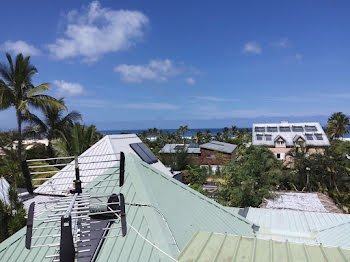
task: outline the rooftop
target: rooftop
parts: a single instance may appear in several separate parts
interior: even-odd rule
[[[228,208],[231,212],[241,215],[259,227],[259,231],[255,233],[257,237],[263,239],[270,239],[278,241],[286,241],[313,244],[321,244],[327,246],[339,246],[345,248],[350,248],[350,214],[348,214],[313,212],[309,212],[290,210],[277,209],[255,208],[250,207],[242,209],[234,208]]]
[[[146,163],[130,152],[126,157],[125,183],[121,189],[116,185],[117,181],[111,181],[110,177],[118,166],[111,167],[100,176],[96,182],[92,181],[86,185],[91,189],[87,191],[92,195],[99,194],[109,194],[122,192],[125,196],[127,222],[152,243],[171,256],[176,258],[189,240],[190,240],[194,233],[200,230],[248,236],[254,236],[253,224],[242,217],[229,211],[221,205],[186,186],[160,171],[153,166]],[[143,258],[148,258],[148,261],[171,261],[171,259],[156,249],[142,238],[137,232],[129,227],[127,237],[106,238],[95,261],[107,261],[113,258],[113,261],[143,261]],[[56,248],[41,247],[28,250],[24,248],[25,234],[25,227],[0,244],[0,261],[42,261],[44,257],[53,253]],[[33,244],[56,243],[57,240],[46,237],[33,239]],[[34,236],[45,236],[52,233],[51,229],[35,231]],[[44,212],[39,218],[45,218],[48,214]],[[119,233],[114,231],[107,234],[114,234]]]
[[[213,141],[200,145],[200,148],[207,149],[220,152],[231,154],[236,149],[237,145],[232,144],[223,142],[216,141]]]
[[[200,262],[209,261],[224,261],[247,262],[262,261],[279,262],[283,261],[294,262],[343,262],[350,261],[350,250],[346,249],[325,247],[320,245],[309,245],[286,242],[270,241],[247,237],[236,236],[228,234],[223,234],[203,232],[198,232],[187,245],[178,258],[179,262],[185,262],[196,261]]]
[[[286,141],[286,146],[294,146],[296,139],[300,137],[304,140],[307,146],[329,146],[330,144],[328,139],[320,123],[316,122],[293,123],[285,122],[279,123],[269,123],[253,124],[253,140],[252,138],[253,145],[259,145],[274,146],[275,140],[279,137]]]
[[[182,149],[184,149],[190,154],[200,154],[200,148],[198,147],[192,147],[188,144],[167,144],[158,152],[161,153],[168,153],[173,154],[177,152]]]

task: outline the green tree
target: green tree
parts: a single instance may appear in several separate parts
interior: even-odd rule
[[[196,132],[193,138],[194,142],[198,144],[202,144],[204,141],[204,135],[200,130]]]
[[[62,108],[53,107],[50,105],[45,105],[43,113],[44,117],[43,121],[36,116],[31,119],[34,124],[26,128],[27,133],[34,133],[43,136],[47,137],[48,141],[48,153],[49,157],[54,157],[53,153],[52,144],[52,140],[59,138],[61,133],[67,133],[67,131],[71,130],[74,124],[83,119],[80,113],[76,111],[72,111],[65,115],[64,116],[64,111],[67,111]],[[57,100],[63,105],[65,105],[63,98]]]
[[[342,137],[347,133],[349,133],[348,127],[350,126],[350,122],[349,117],[344,114],[341,112],[336,112],[331,115],[327,122],[326,130],[327,136],[331,139],[337,139]]]
[[[211,141],[212,139],[212,135],[210,130],[206,130],[204,136],[204,142],[207,143]]]
[[[231,127],[231,133],[234,138],[237,134],[238,130],[237,125],[236,127],[235,125]]]
[[[47,105],[54,107],[66,109],[64,105],[63,105],[57,100],[51,96],[42,94],[42,93],[51,89],[48,83],[44,83],[36,86],[32,83],[32,78],[38,71],[30,62],[30,56],[24,58],[22,54],[17,55],[15,63],[13,63],[12,57],[7,53],[6,55],[8,64],[0,63],[0,110],[8,109],[10,107],[14,107],[16,112],[18,140],[18,159],[21,163],[23,159],[22,154],[22,126],[23,118],[32,119],[33,115],[30,111],[30,108],[38,109],[43,111]],[[30,182],[30,177],[26,176],[26,181],[28,189],[33,194]]]
[[[187,125],[183,126],[180,126],[177,131],[177,133],[182,135],[183,141],[184,145],[186,140],[185,136],[185,133],[190,131],[190,130]]]
[[[79,155],[89,148],[103,137],[102,134],[99,133],[94,125],[88,126],[83,125],[76,123],[74,127],[66,132],[59,132],[61,137],[53,142],[53,147],[57,154],[61,156],[66,156]]]
[[[227,142],[230,136],[230,131],[228,127],[225,127],[223,128],[222,137],[225,142]]]
[[[19,202],[18,198],[17,191],[14,187],[10,186],[9,193],[9,198],[10,202],[9,205],[1,200],[0,203],[0,242],[6,239],[17,231],[25,226],[26,222],[25,215],[26,217],[26,212],[24,208],[22,203]]]
[[[264,198],[271,197],[271,193],[274,189],[277,181],[276,178],[281,172],[281,165],[269,149],[262,147],[256,147],[252,146],[247,148],[240,158],[234,162],[229,163],[222,171],[222,176],[225,182],[219,185],[218,194],[219,202],[229,206],[243,207],[252,206],[257,207]]]

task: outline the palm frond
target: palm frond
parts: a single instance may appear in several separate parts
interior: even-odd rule
[[[27,97],[30,97],[34,95],[37,95],[43,92],[51,90],[50,89],[50,85],[48,83],[44,83],[42,84],[41,84],[31,89],[27,92]]]
[[[15,103],[15,98],[11,89],[7,86],[5,84],[1,79],[0,82],[0,110],[6,109],[10,107],[11,105]]]

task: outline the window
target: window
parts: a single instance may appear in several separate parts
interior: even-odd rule
[[[305,125],[305,131],[309,132],[313,132],[317,131],[317,130],[316,126],[312,125]]]
[[[265,127],[255,127],[255,132],[265,132]]]
[[[279,153],[277,153],[276,156],[277,159],[281,159],[281,154]]]
[[[307,140],[313,140],[313,138],[312,134],[305,134]]]
[[[316,139],[319,140],[323,140],[323,138],[322,134],[318,133],[316,134],[315,135]]]
[[[292,130],[295,132],[303,132],[304,131],[302,126],[292,126]]]
[[[277,132],[278,130],[277,131],[277,126],[269,126],[271,127],[267,127],[267,132]]]
[[[207,158],[216,158],[216,155],[214,154],[210,154],[205,157]]]
[[[280,132],[290,132],[291,130],[289,126],[280,126]]]
[[[257,140],[263,140],[263,135],[259,134],[256,135]]]
[[[285,142],[283,141],[277,141],[277,145],[280,146],[284,146],[285,144]]]
[[[267,141],[271,141],[272,139],[272,135],[265,135],[266,142]]]

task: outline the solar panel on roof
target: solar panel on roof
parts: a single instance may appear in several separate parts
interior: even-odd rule
[[[139,143],[139,147],[143,150],[152,161],[154,163],[155,163],[159,160],[157,158],[149,148],[143,143]]]
[[[156,163],[158,160],[152,152],[142,143],[132,143],[134,144],[130,144],[130,146],[142,160],[149,164]]]

